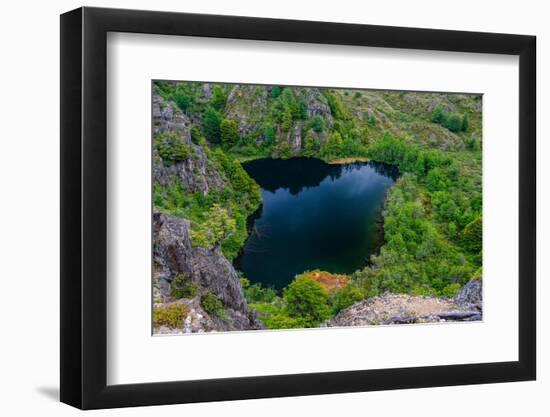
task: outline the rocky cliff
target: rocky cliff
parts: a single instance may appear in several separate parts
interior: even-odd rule
[[[153,281],[155,308],[162,308],[174,301],[181,303],[188,307],[189,312],[181,321],[180,325],[171,329],[159,329],[159,333],[176,332],[189,332],[256,329],[262,327],[248,308],[237,273],[231,264],[218,249],[192,248],[189,221],[164,214],[155,211],[153,218],[154,243],[153,254],[154,263]],[[220,308],[215,315],[208,312],[201,304],[201,300],[208,294],[221,302]]]
[[[155,333],[182,333],[212,331],[243,330],[261,328],[261,324],[255,319],[255,314],[248,309],[236,271],[218,247],[214,248],[193,247],[191,240],[191,221],[185,218],[185,195],[199,194],[205,197],[231,189],[231,184],[223,170],[209,152],[205,144],[201,146],[193,141],[192,134],[193,120],[173,103],[154,93],[153,98],[153,131],[156,142],[153,148],[153,185],[160,190],[160,194],[180,217],[172,216],[159,210],[156,203],[153,218],[153,229],[154,263],[153,280],[155,312],[178,311],[181,316],[167,324],[156,323]],[[175,147],[180,153],[175,161],[168,158]],[[167,148],[167,154],[163,158],[159,151]],[[208,95],[210,90],[205,89],[203,94]],[[180,309],[170,309],[176,304]]]
[[[177,183],[181,185],[190,192],[200,192],[207,195],[210,190],[222,190],[224,183],[222,177],[212,162],[208,158],[204,149],[200,145],[193,143],[191,136],[191,129],[192,123],[190,118],[175,106],[173,102],[166,102],[158,95],[153,95],[153,134],[164,133],[174,133],[189,150],[190,157],[172,164],[163,164],[156,145],[153,149],[153,182],[163,187]]]

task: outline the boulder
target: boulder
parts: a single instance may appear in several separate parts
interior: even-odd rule
[[[454,301],[458,304],[463,306],[470,307],[478,311],[482,311],[482,284],[481,279],[473,279],[461,288],[454,298]]]

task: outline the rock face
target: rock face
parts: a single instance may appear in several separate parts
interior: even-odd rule
[[[455,295],[454,300],[457,304],[470,307],[479,311],[482,311],[482,284],[480,279],[473,279],[461,288],[459,292]]]
[[[154,286],[156,299],[164,303],[172,301],[171,286],[175,277],[183,277],[187,285],[192,285],[197,291],[191,298],[179,301],[189,304],[191,317],[187,327],[193,331],[232,330],[245,330],[261,328],[254,314],[249,310],[243,294],[238,275],[232,265],[219,251],[192,247],[190,236],[190,225],[188,221],[157,212],[154,212],[153,219],[154,247],[153,251],[154,267]],[[224,308],[224,318],[212,317],[200,306],[200,297],[210,290],[222,303]],[[186,331],[183,327],[175,331]]]
[[[481,298],[477,298],[481,293],[481,286],[479,281],[471,281],[451,300],[444,298],[414,296],[402,294],[395,294],[387,293],[358,302],[343,310],[327,323],[328,327],[360,326],[386,324],[399,324],[422,323],[453,321],[473,321],[482,319]],[[474,303],[479,299],[479,305]]]
[[[329,105],[326,98],[322,94],[319,89],[313,88],[309,88],[307,89],[303,89],[304,99],[307,108],[307,112],[309,117],[320,116],[324,118],[326,124],[329,128],[333,126],[334,122]]]
[[[223,189],[223,180],[218,172],[209,160],[203,148],[191,141],[191,122],[188,116],[183,113],[171,103],[165,103],[159,95],[153,95],[153,130],[154,134],[162,132],[177,132],[187,146],[192,149],[192,156],[184,161],[165,166],[155,149],[153,157],[153,181],[165,187],[173,183],[176,178],[180,178],[182,186],[191,192],[201,192],[205,195],[212,189],[219,190]]]
[[[253,85],[234,85],[228,97],[226,105],[226,113],[228,118],[237,122],[239,134],[243,136],[254,132],[263,130],[262,122],[265,116],[268,91],[264,88],[260,89]]]

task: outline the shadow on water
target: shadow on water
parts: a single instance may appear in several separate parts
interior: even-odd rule
[[[247,219],[249,236],[234,264],[252,282],[280,289],[289,284],[296,274],[317,268],[336,273],[350,273],[366,265],[370,256],[378,251],[383,239],[380,220],[386,192],[400,174],[396,167],[380,163],[368,162],[359,162],[347,164],[328,164],[321,160],[310,158],[292,158],[287,160],[273,159],[260,159],[243,164],[244,169],[254,178],[261,188],[263,205]]]

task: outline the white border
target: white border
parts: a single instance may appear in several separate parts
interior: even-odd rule
[[[212,39],[116,33],[108,37],[108,384],[135,383],[247,376],[518,360],[518,327],[518,58],[514,56],[416,51],[252,41]],[[167,79],[370,88],[402,90],[469,92],[483,93],[484,121],[484,321],[480,323],[229,333],[173,337],[152,337],[150,332],[151,272],[150,185],[151,79]]]

